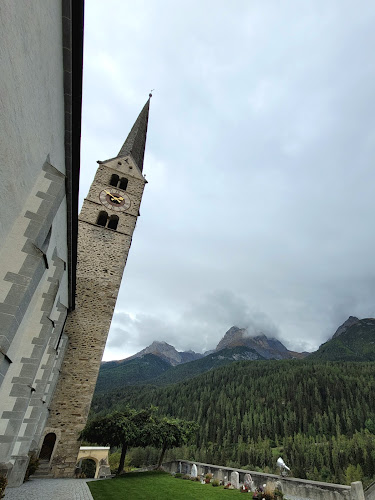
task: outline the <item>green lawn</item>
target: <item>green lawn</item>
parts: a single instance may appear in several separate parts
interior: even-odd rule
[[[150,472],[139,472],[129,473],[119,478],[89,482],[87,483],[95,500],[159,500],[200,500],[226,498],[227,500],[236,495],[242,494],[237,490],[224,490],[222,486],[214,487],[210,484],[201,485],[200,483],[173,477],[169,474],[156,471]]]

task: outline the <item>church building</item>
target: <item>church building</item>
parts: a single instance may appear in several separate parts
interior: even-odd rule
[[[0,109],[2,124],[0,131],[0,441],[0,474],[7,476],[9,487],[22,484],[31,454],[39,456],[54,477],[69,477],[73,475],[79,448],[78,436],[86,421],[106,340],[146,181],[142,173],[149,107],[148,99],[117,157],[99,163],[93,183],[78,217],[78,197],[80,154],[84,0],[1,0],[0,5],[0,48],[1,60],[0,83],[1,90]]]

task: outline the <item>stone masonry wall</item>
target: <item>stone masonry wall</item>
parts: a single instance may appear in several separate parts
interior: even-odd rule
[[[76,309],[68,317],[64,331],[68,337],[68,344],[55,394],[50,409],[50,414],[46,431],[56,433],[57,439],[52,461],[52,470],[55,477],[68,477],[74,474],[80,443],[77,439],[86,422],[117,297],[131,242],[145,182],[145,180],[128,176],[129,180],[127,192],[132,201],[131,207],[126,213],[116,212],[119,217],[118,231],[96,225],[97,215],[104,208],[99,201],[99,194],[102,189],[108,188],[112,170],[101,164],[91,186],[89,194],[83,205],[79,220],[77,278],[77,292]]]

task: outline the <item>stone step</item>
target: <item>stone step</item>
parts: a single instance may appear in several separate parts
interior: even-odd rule
[[[39,475],[35,474],[31,476],[30,477],[31,481],[33,479],[54,479],[54,476],[52,474],[44,475]]]
[[[44,474],[48,473],[52,470],[51,469],[50,467],[46,467],[42,468],[38,468],[36,472],[34,473],[39,473]]]
[[[30,477],[39,477],[52,476],[52,474],[50,469],[49,467],[44,469],[39,469],[35,471],[35,473]]]

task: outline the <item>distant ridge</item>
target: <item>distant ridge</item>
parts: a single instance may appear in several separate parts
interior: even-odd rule
[[[375,318],[370,318],[360,319],[350,316],[348,320],[341,325],[330,340],[320,346],[318,350],[307,358],[312,360],[316,359],[328,361],[375,361]]]
[[[163,341],[156,341],[134,355],[119,361],[102,362],[96,388],[96,393],[131,385],[148,384],[164,385],[184,381],[215,368],[237,361],[251,361],[277,359],[299,359],[305,357],[305,353],[297,353],[289,350],[277,339],[269,338],[262,333],[253,337],[249,336],[246,329],[233,326],[227,331],[214,350],[200,354],[193,351],[178,351],[171,345]]]
[[[223,366],[236,361],[257,361],[265,359],[254,350],[245,346],[237,346],[232,348],[225,348],[217,352],[213,352],[199,359],[173,366],[168,363],[159,356],[149,353],[139,357],[128,358],[119,362],[108,362],[102,364],[99,374],[96,389],[96,393],[102,393],[122,388],[133,385],[167,385],[184,381],[216,368]]]

